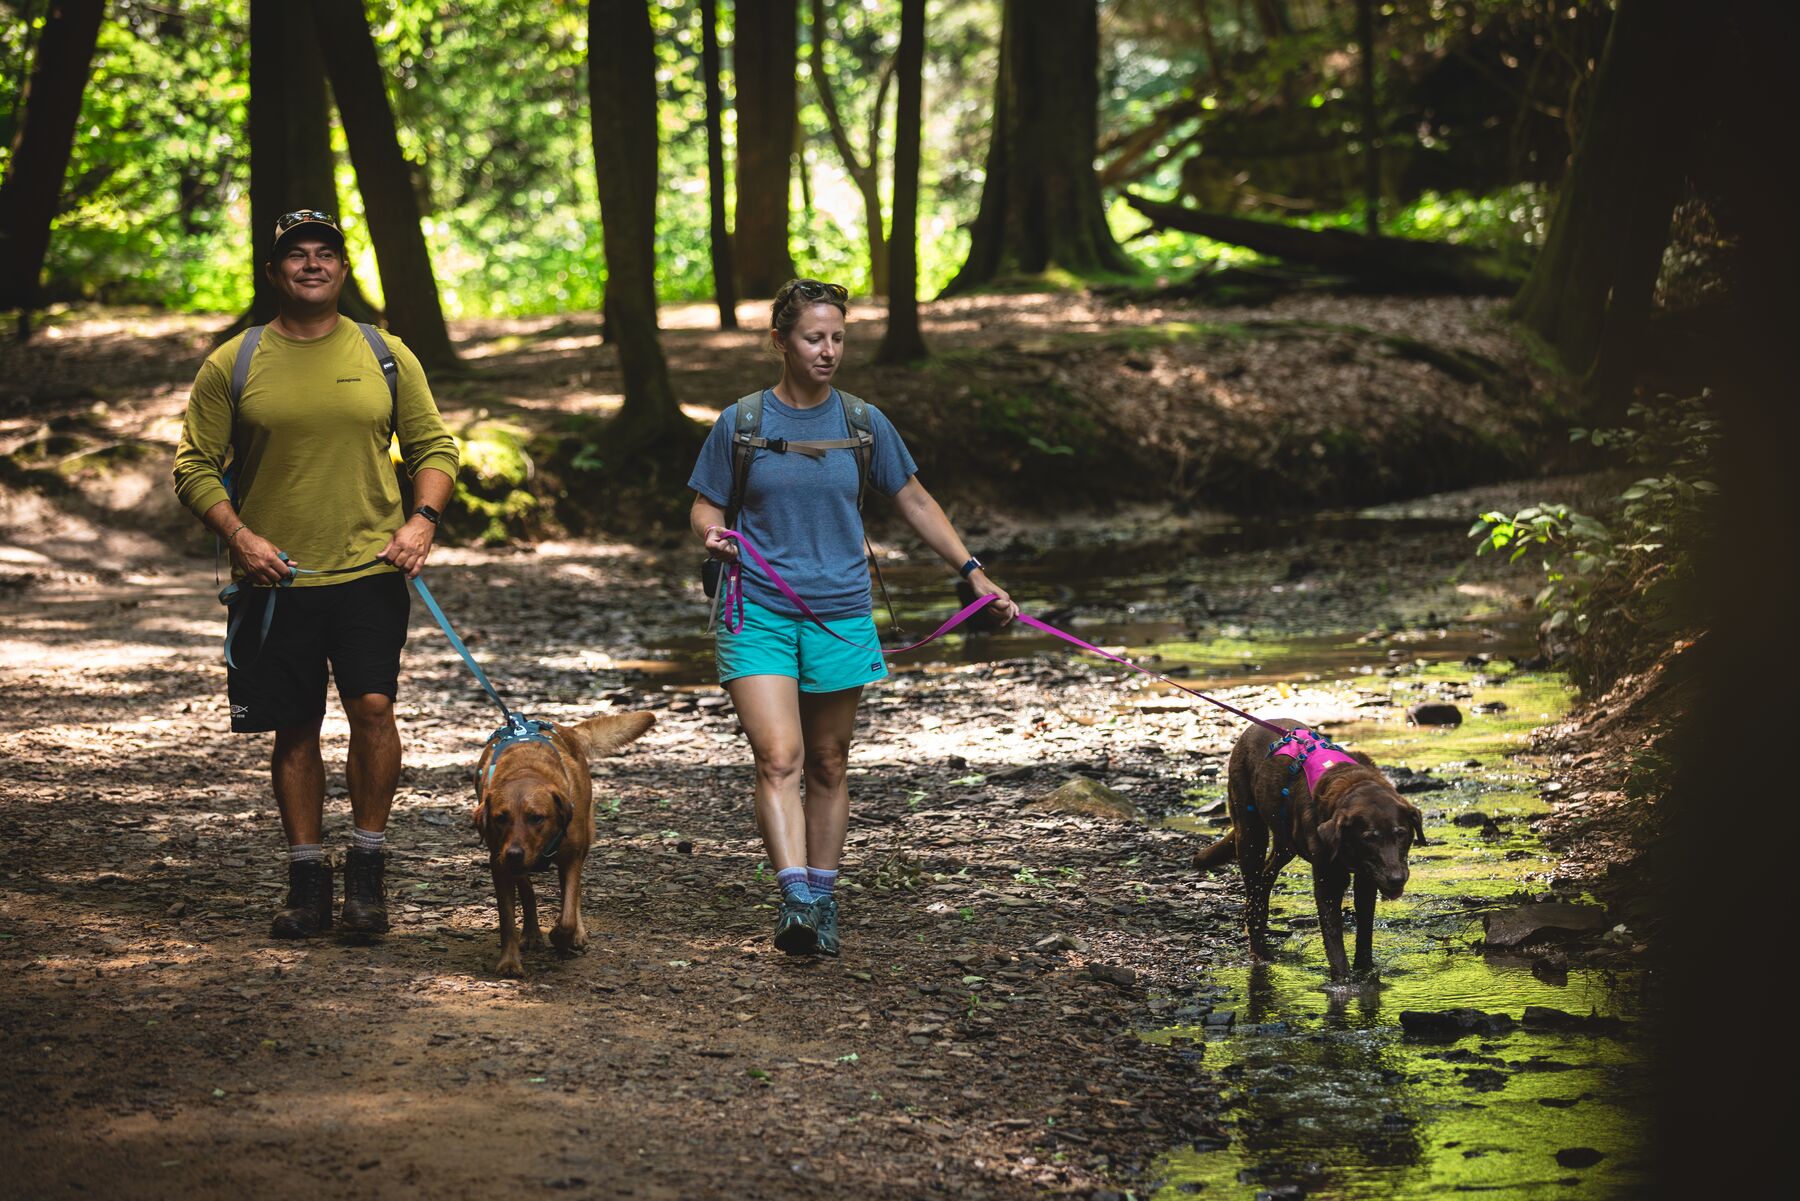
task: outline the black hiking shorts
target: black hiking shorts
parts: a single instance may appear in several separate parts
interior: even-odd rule
[[[238,603],[245,610],[231,651],[240,668],[227,668],[232,732],[251,733],[318,724],[325,711],[328,666],[341,700],[376,693],[396,698],[401,650],[406,642],[411,600],[405,574],[390,570],[344,583],[279,589],[250,588]],[[279,593],[266,645],[258,645],[265,605]]]

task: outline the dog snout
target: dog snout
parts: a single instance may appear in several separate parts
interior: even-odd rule
[[[1378,885],[1379,890],[1384,899],[1390,900],[1398,900],[1402,895],[1410,874],[1403,870],[1398,873],[1388,875],[1382,878]]]
[[[526,861],[526,853],[522,845],[514,844],[508,846],[504,853],[503,858],[507,867],[516,869],[523,868]]]

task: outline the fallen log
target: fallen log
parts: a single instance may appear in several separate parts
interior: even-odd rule
[[[1508,296],[1515,294],[1524,278],[1524,267],[1505,264],[1488,252],[1448,243],[1382,236],[1372,237],[1343,230],[1311,230],[1278,222],[1216,214],[1174,203],[1156,201],[1125,191],[1125,201],[1158,227],[1188,232],[1247,248],[1291,263],[1303,263],[1385,291]]]

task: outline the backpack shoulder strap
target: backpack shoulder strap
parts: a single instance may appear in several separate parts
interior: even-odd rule
[[[390,431],[397,434],[398,372],[397,360],[379,329],[370,323],[356,322],[357,326],[374,355],[381,370],[390,395],[391,405]]]
[[[234,431],[239,404],[247,382],[252,360],[265,328],[261,325],[252,325],[245,331],[235,356],[229,383],[229,395]],[[225,466],[221,474],[221,479],[234,506],[241,506],[243,499],[239,492],[238,467],[234,452],[233,461]]]
[[[263,334],[264,326],[252,325],[245,331],[236,354],[230,378],[230,397],[234,419],[237,407],[246,384],[253,356]]]
[[[763,408],[762,404],[763,392],[759,390],[736,401],[736,415],[731,443],[732,459],[732,484],[726,512],[726,527],[735,528],[744,499],[750,465],[755,453],[755,440],[760,438]]]
[[[848,428],[858,444],[852,449],[856,459],[858,474],[857,509],[861,511],[864,502],[872,458],[874,439],[873,425],[868,404],[860,398],[840,390],[840,395]]]

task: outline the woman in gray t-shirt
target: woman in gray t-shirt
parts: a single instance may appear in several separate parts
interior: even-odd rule
[[[840,286],[804,279],[785,283],[771,306],[771,339],[784,364],[780,381],[760,395],[760,437],[783,448],[756,448],[745,478],[737,527],[831,631],[804,617],[751,560],[742,564],[743,618],[741,629],[718,633],[716,655],[720,676],[750,741],[757,769],[754,810],[782,892],[774,943],[788,954],[839,953],[838,919],[834,888],[848,820],[847,761],[862,687],[886,676],[872,611],[858,494],[865,482],[849,445],[788,449],[792,444],[849,443],[857,440],[842,397],[831,385],[844,353],[847,292]],[[866,404],[860,422],[872,436],[866,486],[890,497],[922,540],[969,581],[977,595],[997,595],[992,607],[1007,621],[1019,610],[969,553],[945,514],[915,476],[915,463],[887,417]],[[712,559],[733,561],[738,547],[722,535],[733,486],[732,442],[739,407],[733,404],[715,423],[688,483],[696,492],[690,523]]]

